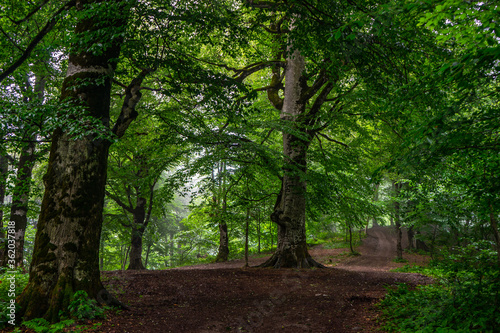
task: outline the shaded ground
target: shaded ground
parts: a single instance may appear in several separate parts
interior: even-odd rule
[[[175,333],[238,332],[374,332],[379,328],[378,313],[374,306],[386,293],[385,286],[403,282],[415,285],[429,282],[428,278],[415,274],[391,273],[387,270],[402,264],[391,263],[396,248],[390,229],[378,227],[370,229],[363,245],[358,248],[362,256],[350,257],[344,254],[345,249],[331,249],[315,248],[310,251],[314,258],[330,267],[326,269],[304,270],[281,270],[254,268],[242,268],[244,262],[240,260],[224,263],[201,265],[161,271],[142,271],[138,272],[116,271],[103,273],[107,288],[114,292],[120,300],[130,306],[130,310],[109,314],[101,327],[94,332],[170,332]],[[251,259],[251,266],[263,262],[267,258]],[[411,261],[423,261],[420,256],[412,256]]]

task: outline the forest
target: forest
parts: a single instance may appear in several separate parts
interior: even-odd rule
[[[243,294],[223,295],[233,284],[243,290],[262,283],[262,300],[273,306],[259,312],[259,323],[237,310],[253,300],[244,299],[209,329],[169,312],[164,322],[175,322],[171,332],[272,332],[281,327],[286,332],[348,332],[357,330],[399,332],[497,332],[500,325],[500,93],[500,1],[431,0],[211,0],[0,0],[0,330],[23,332],[119,332],[107,320],[129,332],[168,332],[164,326],[122,326],[151,291],[132,297],[149,283],[175,283],[158,288],[170,309],[199,303],[200,316],[210,316],[209,302],[185,289],[210,284],[229,304]],[[327,298],[331,293],[312,287],[331,288],[335,279],[353,281],[341,288],[358,316],[338,314],[335,320],[313,309],[327,305],[309,302],[308,295]],[[382,247],[369,245],[375,237],[390,237],[390,272],[363,275],[351,267]],[[295,293],[306,318],[288,327],[276,321],[276,313],[293,313],[290,297],[270,296],[277,280]],[[337,265],[319,249],[332,249],[346,263]],[[378,320],[352,324],[369,313]],[[372,294],[356,294],[364,283]],[[211,268],[188,271],[196,264]],[[174,294],[183,279],[183,294]],[[222,265],[238,262],[237,268]]]

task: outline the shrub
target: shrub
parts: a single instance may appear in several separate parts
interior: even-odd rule
[[[500,269],[496,263],[495,252],[491,250],[491,245],[483,242],[473,244],[454,253],[444,253],[442,261],[433,263],[429,268],[413,267],[406,266],[399,271],[412,271],[422,273],[433,277],[436,281],[434,285],[420,286],[413,290],[402,284],[395,290],[390,290],[387,296],[380,304],[387,322],[385,329],[391,332],[495,332],[500,326]]]

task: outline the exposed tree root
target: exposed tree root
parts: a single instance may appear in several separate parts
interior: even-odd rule
[[[272,257],[265,262],[255,267],[266,268],[277,268],[275,269],[283,268],[325,268],[327,267],[316,261],[310,256],[308,255],[300,260],[289,258],[292,256],[286,256],[280,253],[275,252]]]

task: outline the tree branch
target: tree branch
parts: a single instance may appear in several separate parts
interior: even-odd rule
[[[71,0],[59,9],[51,18],[37,35],[33,39],[19,59],[12,64],[5,70],[0,74],[0,83],[11,74],[21,65],[27,60],[31,53],[34,49],[47,34],[51,31],[58,21],[59,16],[62,12],[67,10],[76,5],[76,0]]]
[[[331,138],[328,136],[322,133],[316,133],[316,134],[321,136],[328,140],[328,141],[336,143],[341,145],[347,148],[349,148],[349,146],[348,145],[344,143]]]
[[[114,201],[122,208],[127,211],[133,214],[134,210],[134,209],[130,207],[123,203],[119,197],[111,193],[107,190],[105,190],[106,195]]]
[[[152,69],[143,69],[136,78],[133,79],[125,91],[125,98],[121,110],[121,112],[112,130],[113,133],[120,139],[125,133],[131,122],[137,118],[138,114],[135,108],[137,104],[140,100],[142,96],[141,89],[141,85],[144,79],[149,73],[153,71]]]

